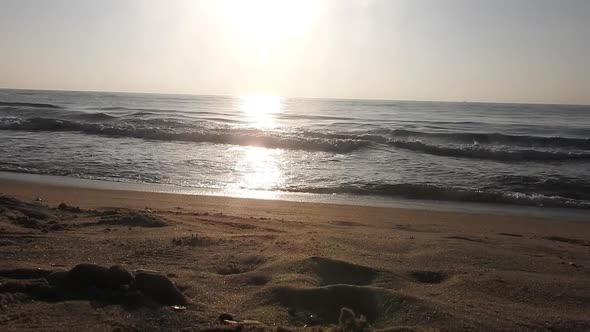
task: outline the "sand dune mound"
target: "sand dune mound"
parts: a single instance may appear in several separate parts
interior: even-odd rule
[[[273,284],[257,295],[266,305],[279,305],[287,310],[276,319],[284,319],[292,325],[325,326],[339,323],[339,316],[342,308],[349,308],[359,315],[364,316],[369,324],[384,327],[412,325],[416,322],[430,320],[440,320],[443,325],[451,321],[450,314],[434,309],[432,304],[403,292],[376,286],[381,284],[377,281],[393,278],[408,283],[408,279],[378,269],[330,258],[313,256],[302,260],[293,261],[275,266],[280,272],[273,273]],[[410,271],[411,280],[422,283],[440,283],[447,279],[446,274],[430,271]]]
[[[299,272],[305,274],[310,274],[316,277],[319,281],[320,286],[323,286],[339,284],[360,285],[368,285],[378,276],[378,271],[372,268],[343,261],[322,257],[317,257],[313,256],[298,263],[300,267]]]
[[[347,285],[332,285],[313,288],[279,287],[273,288],[268,296],[269,302],[287,307],[289,314],[294,322],[300,324],[317,324],[322,325],[338,323],[340,310],[344,307],[349,308],[360,315],[364,315],[369,323],[387,326],[394,321],[398,324],[404,322],[399,320],[400,318],[411,319],[423,319],[428,316],[432,316],[432,312],[428,305],[422,304],[416,298],[376,287]]]
[[[271,300],[281,305],[288,307],[290,313],[307,312],[317,317],[318,323],[325,323],[334,324],[338,322],[338,315],[341,308],[346,307],[350,308],[356,312],[365,316],[370,323],[374,322],[380,314],[380,294],[375,288],[347,285],[333,285],[324,287],[314,288],[278,287],[274,289],[271,296]]]

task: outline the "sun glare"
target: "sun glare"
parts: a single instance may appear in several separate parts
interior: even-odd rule
[[[277,193],[272,190],[281,185],[283,181],[283,175],[280,167],[283,151],[279,149],[269,149],[262,147],[240,147],[235,150],[235,155],[239,156],[236,165],[236,169],[241,176],[237,181],[226,188],[235,195],[241,197],[271,199],[276,197]]]
[[[240,98],[240,109],[248,123],[255,128],[264,129],[271,129],[276,127],[274,116],[282,110],[282,100],[280,97],[272,96],[246,96]]]
[[[259,60],[264,62],[269,59],[274,50],[295,40],[303,38],[308,27],[316,13],[317,7],[313,0],[222,0],[218,2],[218,13],[224,26],[237,41],[247,50],[256,54]]]

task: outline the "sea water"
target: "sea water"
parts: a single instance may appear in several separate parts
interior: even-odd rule
[[[286,193],[306,193],[320,195],[341,196],[362,201],[387,198],[403,198],[421,201],[450,201],[576,209],[590,209],[590,106],[367,100],[311,99],[252,96],[245,97],[22,90],[0,90],[0,171],[52,175],[126,183],[158,184],[255,197],[260,193],[267,198]]]

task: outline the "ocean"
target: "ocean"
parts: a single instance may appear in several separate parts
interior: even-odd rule
[[[222,193],[229,196],[272,198],[284,194],[316,195],[360,200],[407,199],[422,201],[462,202],[574,209],[590,209],[590,106],[360,100],[278,98],[56,91],[0,90],[0,171],[58,176],[134,184],[155,184]]]

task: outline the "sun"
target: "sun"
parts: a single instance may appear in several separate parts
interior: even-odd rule
[[[270,57],[275,50],[304,37],[306,31],[317,12],[316,2],[312,0],[219,0],[217,4],[217,10],[221,23],[231,36],[246,50],[254,53],[260,58],[264,59]]]

